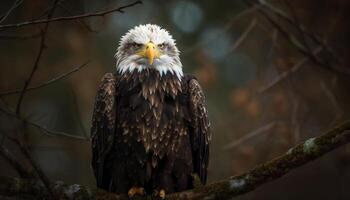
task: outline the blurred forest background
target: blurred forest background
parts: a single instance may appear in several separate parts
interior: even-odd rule
[[[124,9],[125,13],[114,13],[101,17],[93,17],[79,20],[51,22],[48,28],[44,51],[29,87],[39,85],[78,67],[76,71],[59,80],[38,89],[25,92],[19,115],[3,111],[15,110],[20,94],[10,92],[17,89],[22,89],[32,69],[39,50],[41,25],[33,25],[16,28],[1,28],[2,25],[45,18],[52,1],[46,0],[22,0],[7,17],[7,12],[16,0],[1,0],[0,4],[0,134],[0,144],[20,154],[11,141],[7,140],[3,135],[17,134],[19,121],[27,120],[25,136],[33,156],[51,180],[60,180],[94,187],[95,183],[90,166],[90,149],[89,132],[94,99],[99,82],[104,73],[116,70],[114,56],[120,38],[128,29],[140,24],[155,23],[168,30],[176,38],[185,72],[196,74],[205,91],[213,133],[210,159],[209,182],[215,181],[244,172],[287,151],[291,147],[311,137],[317,136],[329,128],[350,117],[350,68],[349,64],[350,42],[350,17],[347,13],[350,8],[350,0],[311,0],[307,1],[297,0],[246,1],[242,0],[226,1],[221,0],[211,1],[143,1],[143,5],[137,5]],[[346,145],[327,155],[298,169],[276,181],[267,184],[237,199],[350,199],[350,146]],[[78,0],[74,1],[60,0],[53,16],[69,16],[106,10],[130,3],[130,1],[106,0]],[[17,176],[16,172],[0,156],[0,175]],[[62,132],[81,137],[81,139],[48,135]],[[23,165],[29,165],[24,158]]]

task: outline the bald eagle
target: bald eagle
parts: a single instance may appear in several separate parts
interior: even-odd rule
[[[135,195],[154,194],[162,198],[168,193],[194,188],[194,176],[199,177],[201,183],[206,184],[209,155],[210,127],[203,92],[196,78],[190,75],[183,75],[182,64],[179,58],[179,53],[174,40],[168,31],[156,25],[147,24],[134,27],[122,37],[116,54],[116,73],[105,73],[98,90],[93,113],[91,133],[92,145],[92,166],[98,187],[112,192],[129,194],[130,198]]]

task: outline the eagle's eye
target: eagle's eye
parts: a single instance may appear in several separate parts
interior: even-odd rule
[[[134,42],[130,44],[132,45],[131,46],[136,49],[141,48],[142,44]]]
[[[163,49],[165,46],[165,44],[163,43],[159,44],[158,43],[158,48]]]

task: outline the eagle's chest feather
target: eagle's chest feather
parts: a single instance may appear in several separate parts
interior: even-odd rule
[[[160,77],[158,73],[154,73],[150,70],[143,73],[138,73],[126,74],[121,77],[117,91],[117,129],[122,137],[118,138],[119,142],[131,145],[137,145],[142,144],[147,152],[151,152],[160,157],[171,152],[176,152],[187,137],[188,130],[187,126],[188,120],[188,116],[186,96],[183,90],[182,82],[174,75],[168,74]]]

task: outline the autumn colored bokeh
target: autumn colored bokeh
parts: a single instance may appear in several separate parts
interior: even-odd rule
[[[268,5],[287,15],[302,28],[297,28],[262,5],[253,3],[266,1],[208,1],[143,1],[142,5],[127,8],[124,13],[115,13],[104,16],[71,21],[61,21],[50,23],[44,53],[30,86],[39,85],[88,62],[86,66],[63,79],[36,90],[29,91],[24,95],[21,113],[22,117],[47,129],[88,138],[96,89],[103,74],[115,70],[114,56],[120,37],[129,29],[138,24],[155,23],[169,30],[177,42],[185,72],[195,74],[205,90],[213,134],[209,173],[209,182],[215,181],[244,172],[287,151],[291,147],[311,137],[317,136],[329,128],[350,117],[350,68],[348,55],[350,51],[350,30],[347,10],[350,6],[350,1],[344,0],[331,1],[269,0]],[[236,199],[350,199],[350,146],[346,145],[326,156],[296,170],[280,179]],[[19,94],[3,94],[9,91],[22,88],[33,66],[39,47],[41,25],[2,30],[1,25],[42,18],[52,1],[44,0],[31,1],[25,0],[0,25],[0,88],[1,106],[6,105],[14,109],[18,101]],[[26,137],[33,155],[50,179],[91,186],[95,184],[90,165],[91,154],[89,141],[49,135],[32,126],[28,126]],[[97,1],[89,0],[67,1],[61,0],[54,16],[69,16],[109,9],[125,4],[130,1],[106,0]],[[17,120],[0,111],[0,134],[16,134]],[[16,176],[16,172],[0,157],[0,175]],[[0,13],[4,13],[13,5],[13,0],[1,0]],[[16,151],[9,141],[0,135],[0,142]],[[262,6],[270,19],[259,11]],[[318,38],[318,44],[307,33]],[[300,44],[306,52],[300,51]]]

